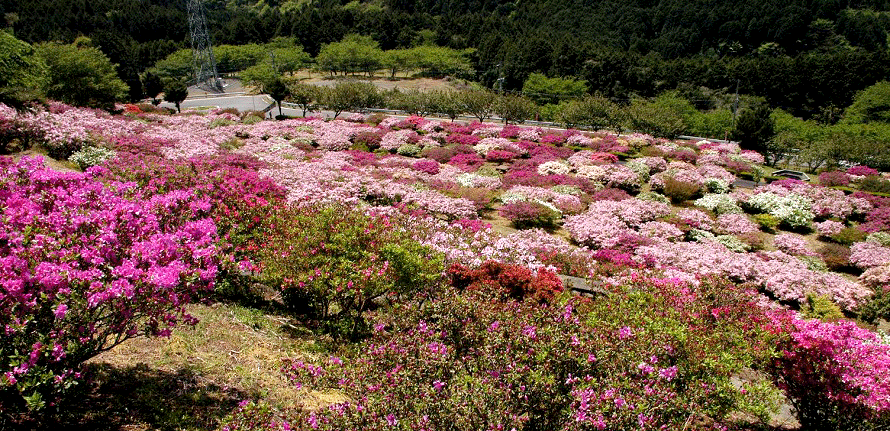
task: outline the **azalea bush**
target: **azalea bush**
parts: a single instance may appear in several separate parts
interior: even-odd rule
[[[193,324],[195,320],[186,313],[183,306],[206,295],[212,287],[218,271],[217,227],[209,216],[209,204],[187,189],[154,194],[131,183],[99,181],[90,174],[56,172],[45,167],[40,159],[23,158],[19,163],[0,157],[0,295],[0,327],[4,328],[0,355],[0,416],[28,410],[35,411],[53,404],[57,396],[79,376],[78,367],[88,359],[138,335],[165,336],[179,323]]]
[[[828,323],[817,320],[803,320],[793,317],[786,317],[784,324],[789,335],[779,344],[782,354],[773,360],[769,373],[791,402],[803,430],[865,430],[886,429],[890,424],[890,346],[884,342],[873,332],[857,327],[853,322],[847,321]]]
[[[374,334],[358,351],[368,352],[361,356],[351,354],[314,361],[291,359],[283,369],[297,387],[311,390],[338,389],[346,400],[315,410],[299,412],[285,419],[272,418],[253,407],[238,413],[229,422],[250,430],[273,429],[286,421],[286,429],[359,430],[412,429],[503,430],[568,429],[709,429],[733,424],[732,414],[743,411],[764,419],[774,395],[766,382],[745,382],[740,388],[730,383],[733,374],[770,356],[769,335],[761,329],[763,317],[745,293],[725,283],[706,281],[698,290],[672,280],[635,278],[614,291],[612,296],[594,301],[565,297],[547,307],[534,300],[518,301],[503,298],[498,292],[481,289],[442,292],[438,297],[402,306],[374,319]]]
[[[368,214],[343,206],[314,206],[306,207],[280,208],[263,221],[266,234],[257,252],[263,280],[280,291],[286,305],[296,312],[305,313],[318,319],[323,329],[339,337],[360,337],[367,329],[362,313],[378,304],[380,300],[393,300],[421,293],[436,286],[442,278],[443,260],[441,256],[413,239],[409,230],[386,215]]]
[[[560,217],[560,213],[553,208],[538,202],[530,201],[519,201],[506,204],[499,209],[499,214],[508,220],[510,220],[515,227],[520,229],[529,228],[553,228]]]

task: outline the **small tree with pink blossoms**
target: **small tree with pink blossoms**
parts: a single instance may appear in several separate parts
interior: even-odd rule
[[[40,160],[25,158],[15,165],[9,158],[0,158],[0,233],[0,327],[4,333],[0,347],[0,426],[5,416],[27,411],[36,412],[54,403],[60,394],[74,383],[80,363],[129,339],[140,335],[166,336],[177,323],[192,324],[196,321],[185,312],[184,306],[212,287],[217,273],[217,227],[207,216],[210,204],[186,189],[147,197],[134,183],[100,182],[89,174],[61,173],[45,168]]]

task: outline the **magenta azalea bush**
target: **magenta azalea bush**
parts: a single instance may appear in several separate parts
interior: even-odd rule
[[[792,317],[785,323],[790,334],[780,345],[781,353],[773,362],[769,372],[794,406],[803,429],[859,430],[884,429],[890,425],[890,345],[880,339],[875,333],[858,327],[852,322],[827,323],[817,320],[803,320]]]
[[[55,172],[44,166],[40,159],[23,158],[18,164],[7,158],[0,158],[0,297],[0,327],[3,331],[3,341],[0,345],[0,411],[41,410],[77,377],[80,363],[137,335],[166,336],[178,323],[195,323],[183,306],[205,295],[217,276],[217,227],[209,215],[210,201],[198,198],[193,190],[178,190],[155,194],[148,193],[134,183],[97,181],[92,174]]]

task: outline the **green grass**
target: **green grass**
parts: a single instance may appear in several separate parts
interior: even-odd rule
[[[201,321],[193,328],[179,328],[167,339],[132,339],[93,359],[87,364],[88,384],[82,384],[76,397],[65,404],[59,419],[60,426],[66,429],[191,430],[211,430],[244,399],[262,399],[274,407],[283,410],[324,405],[341,400],[338,394],[297,390],[280,371],[283,358],[322,358],[328,355],[326,344],[317,339],[313,332],[287,316],[267,313],[259,309],[230,304],[217,303],[212,305],[191,305],[188,310]]]

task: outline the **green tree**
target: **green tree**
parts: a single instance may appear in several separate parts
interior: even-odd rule
[[[381,58],[382,66],[390,71],[390,79],[394,79],[396,75],[399,71],[406,71],[416,67],[418,63],[416,51],[411,49],[394,49],[392,50],[384,51]]]
[[[851,105],[845,110],[844,117],[844,123],[870,123],[875,122],[890,123],[890,82],[886,81],[881,81],[857,93]]]
[[[583,96],[587,91],[586,85],[583,81],[579,81],[574,79],[558,78],[549,78],[540,73],[531,73],[524,83],[522,89],[523,94],[541,105],[546,104],[557,103],[568,98],[575,98]]]
[[[494,104],[494,110],[500,117],[504,119],[505,124],[514,123],[522,123],[534,117],[538,110],[537,105],[531,100],[523,96],[509,95],[499,95]]]
[[[660,100],[652,101],[637,99],[632,101],[631,105],[624,109],[626,120],[627,128],[639,132],[651,134],[652,136],[672,139],[684,131],[686,126],[682,115],[673,109],[671,101]]]
[[[320,94],[320,88],[316,86],[304,83],[294,79],[284,80],[287,87],[289,95],[288,100],[297,105],[302,109],[302,116],[305,117],[307,112],[313,109],[315,103],[319,102]]]
[[[147,72],[142,80],[145,95],[152,99],[152,103],[155,105],[159,105],[159,100],[157,97],[163,90],[163,84],[161,78],[157,75],[151,72]]]
[[[410,51],[416,66],[429,76],[436,76],[457,75],[471,69],[470,65],[462,52],[451,48],[427,45],[412,48]]]
[[[302,47],[297,44],[295,38],[289,37],[276,37],[262,47],[270,52],[269,57],[266,61],[270,61],[274,63],[275,68],[281,73],[292,73],[305,67],[312,61],[311,56],[304,51]]]
[[[390,99],[390,105],[395,109],[402,110],[409,114],[419,116],[426,116],[435,109],[435,103],[434,96],[428,93],[415,89],[411,89],[406,91],[393,93]]]
[[[274,80],[265,87],[265,91],[276,103],[278,107],[279,111],[279,115],[283,115],[281,105],[282,101],[289,96],[289,90],[283,81],[279,78]]]
[[[465,106],[463,103],[462,98],[459,91],[453,90],[438,90],[431,93],[434,111],[445,115],[453,121],[459,116],[465,112]]]
[[[379,93],[374,85],[369,82],[355,81],[337,82],[333,87],[324,87],[321,93],[322,104],[328,109],[332,110],[337,118],[341,112],[350,111],[359,112],[378,103],[380,99]]]
[[[731,135],[732,139],[738,141],[743,148],[756,151],[763,151],[767,143],[771,141],[775,135],[775,122],[771,116],[772,111],[767,104],[761,102],[742,110],[739,116],[734,129]]]
[[[39,100],[41,95],[40,91],[47,84],[47,66],[31,45],[17,39],[7,32],[0,30],[0,102],[17,109],[22,109],[31,102]]]
[[[183,81],[177,80],[169,82],[165,87],[164,92],[164,100],[174,103],[177,109],[177,112],[181,112],[180,104],[188,97],[188,88]]]
[[[497,95],[489,90],[484,89],[480,90],[470,90],[457,92],[461,103],[463,112],[467,113],[479,119],[480,122],[484,122],[485,119],[490,117],[494,111]]]
[[[570,127],[583,125],[591,128],[595,130],[610,128],[620,131],[622,122],[620,107],[604,96],[597,94],[598,95],[588,96],[582,99],[565,102],[560,112],[560,121]]]
[[[239,76],[245,85],[253,86],[258,92],[268,92],[267,87],[280,78],[280,74],[270,63],[264,62],[259,64],[251,66],[239,73]]]
[[[47,97],[65,102],[73,105],[100,108],[109,110],[113,108],[115,102],[125,100],[128,93],[128,87],[117,75],[115,67],[100,50],[83,42],[67,45],[54,42],[36,44],[37,53],[47,65],[49,80],[45,92]]]
[[[341,41],[324,45],[316,58],[316,64],[319,69],[329,71],[333,74],[337,72],[351,73],[364,72],[372,77],[374,71],[380,68],[383,55],[377,43],[369,36],[352,34],[344,37]]]

